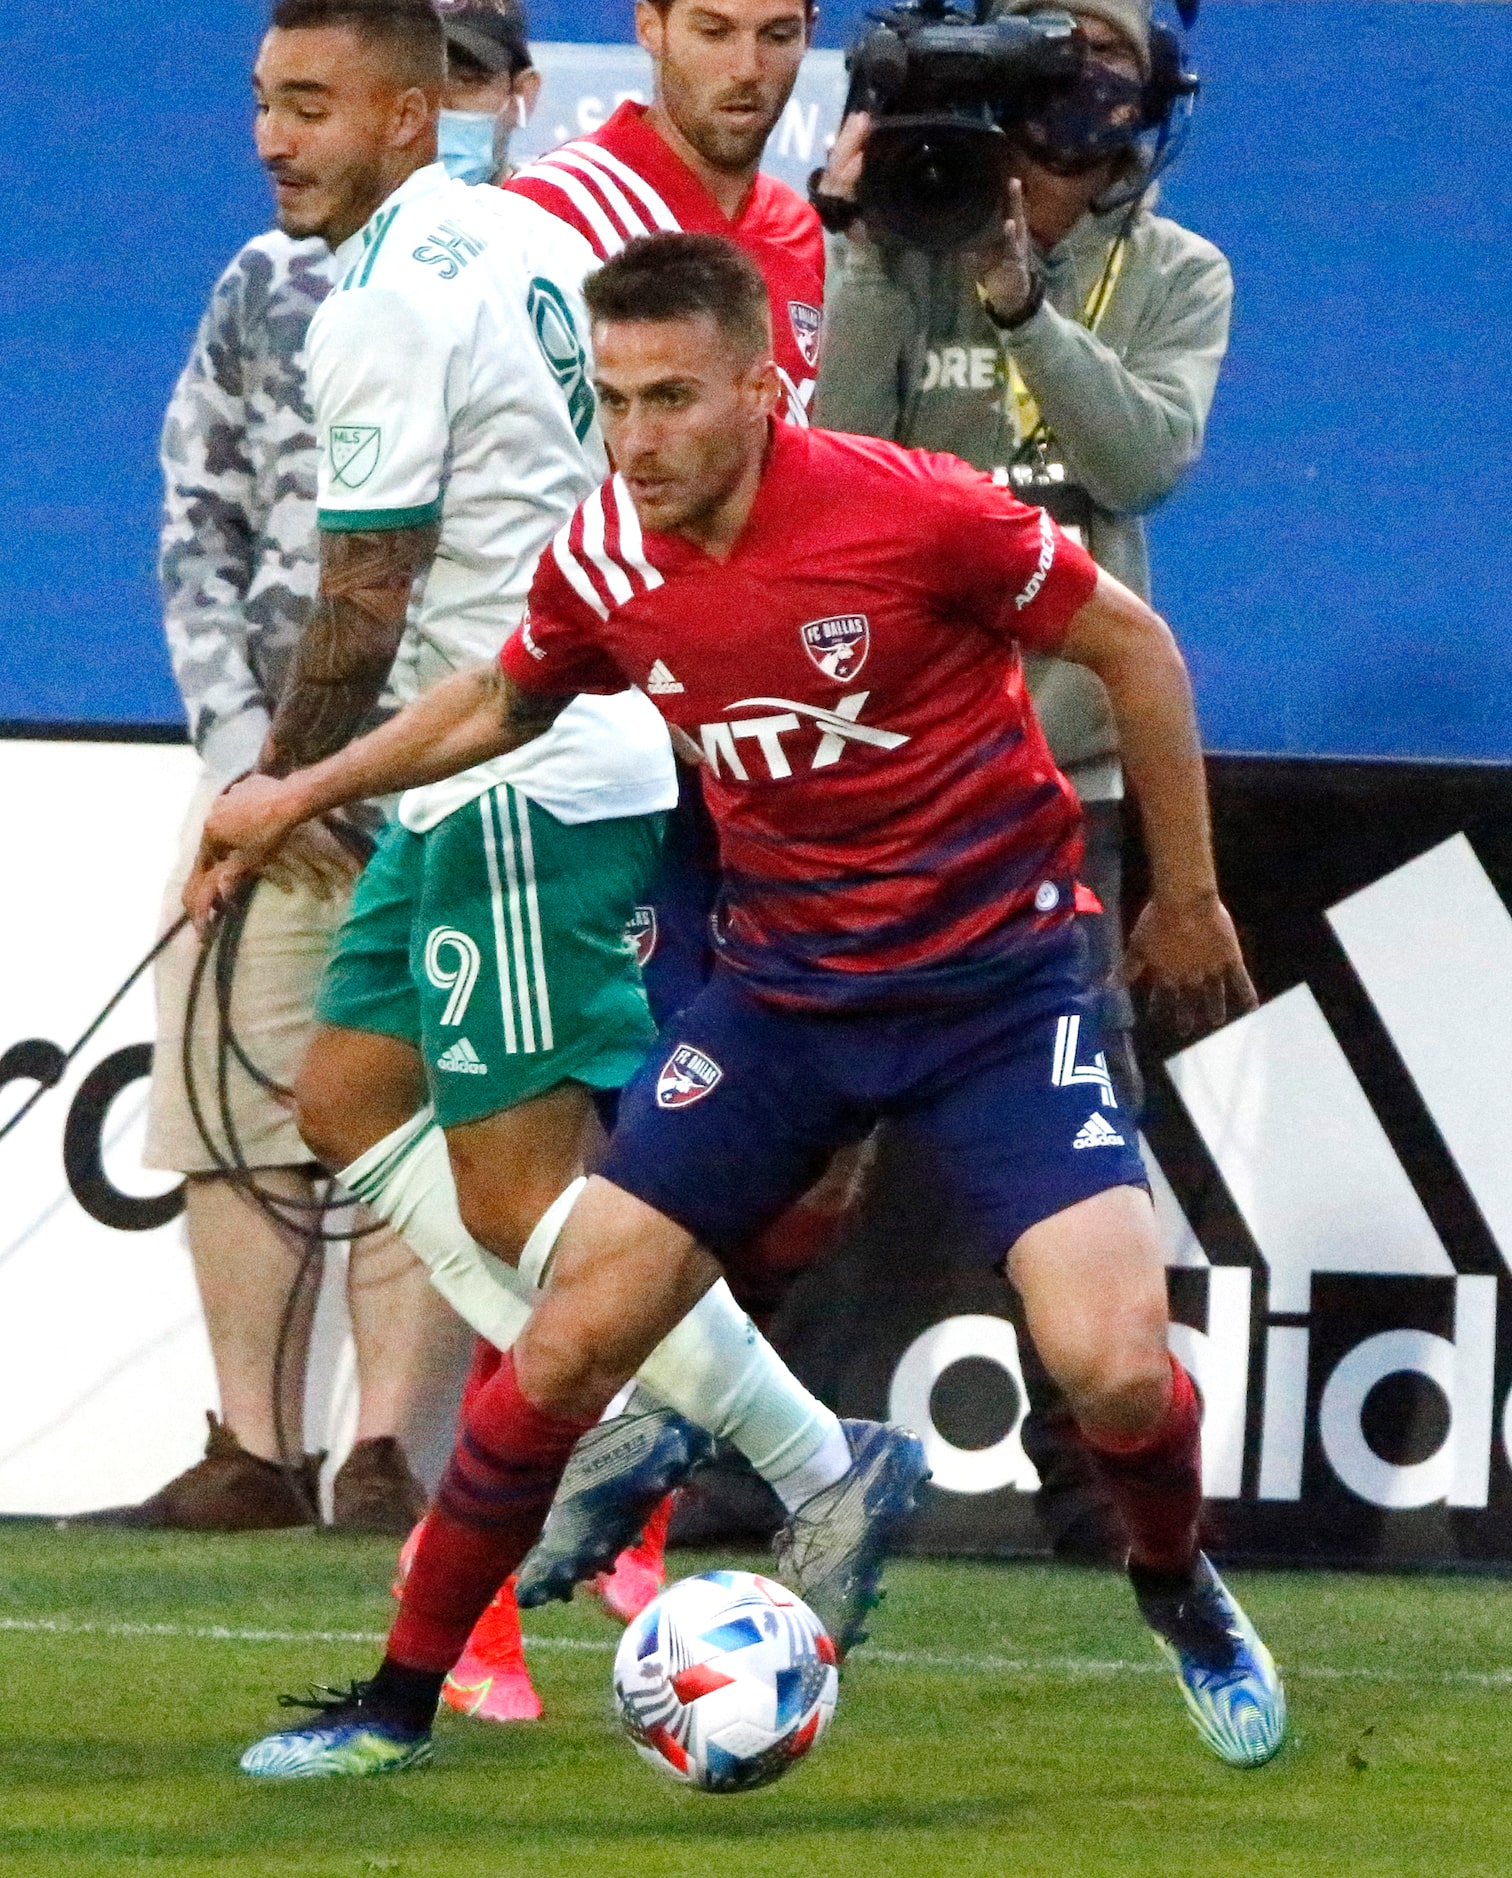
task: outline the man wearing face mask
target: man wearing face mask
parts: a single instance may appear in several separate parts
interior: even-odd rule
[[[1153,192],[1134,135],[1152,80],[1151,0],[1065,0],[1087,47],[1082,79],[1071,98],[1013,132],[1010,193],[1002,236],[978,249],[939,256],[868,234],[853,208],[869,124],[859,115],[844,125],[814,196],[835,235],[815,415],[818,424],[950,452],[999,475],[1026,500],[1043,502],[1107,570],[1148,600],[1150,584],[1143,515],[1171,491],[1198,456],[1228,333],[1233,281],[1225,257],[1205,239],[1153,212]],[[1109,701],[1097,677],[1053,657],[1026,660],[1035,706],[1058,764],[1076,786],[1085,810],[1085,880],[1105,910],[1082,921],[1104,983],[1109,1064],[1123,1106],[1137,1109],[1142,1095],[1130,1039],[1134,1013],[1122,979],[1119,923],[1123,778]],[[1098,1517],[1081,1492],[1076,1457],[1055,1440],[1053,1413],[1031,1415],[1024,1433],[1046,1483],[1040,1507],[1058,1550],[1076,1556],[1099,1550]],[[1040,11],[1041,0],[1005,0],[998,15]]]
[[[438,154],[451,177],[470,184],[502,183],[510,173],[508,147],[511,134],[525,126],[538,100],[542,79],[532,62],[525,11],[515,0],[436,0],[447,43],[448,79],[438,120]]]

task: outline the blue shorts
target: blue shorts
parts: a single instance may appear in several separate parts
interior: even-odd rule
[[[1119,1108],[1105,1062],[1098,993],[1088,986],[1084,940],[1074,926],[1036,949],[1017,977],[978,1002],[901,1014],[828,1014],[776,1009],[758,1002],[732,972],[718,967],[708,985],[669,1025],[645,1066],[624,1092],[602,1175],[691,1231],[716,1257],[733,1253],[769,1225],[818,1178],[839,1146],[864,1138],[880,1119],[895,1120],[931,1152],[932,1167],[972,1226],[986,1262],[997,1266],[1029,1227],[1092,1195],[1118,1185],[1147,1186],[1134,1120]]]
[[[643,912],[639,954],[643,981],[653,1018],[661,1029],[702,991],[713,969],[710,922],[720,885],[717,839],[703,799],[696,772],[679,767],[680,797],[676,809],[668,816],[659,869],[649,907]]]

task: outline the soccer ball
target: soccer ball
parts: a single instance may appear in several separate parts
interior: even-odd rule
[[[831,1721],[839,1691],[835,1646],[814,1613],[794,1594],[772,1579],[740,1571],[713,1571],[682,1580],[665,1591],[625,1629],[614,1662],[614,1702],[619,1719],[643,1759],[667,1776],[711,1792],[743,1792],[773,1782],[809,1753]]]

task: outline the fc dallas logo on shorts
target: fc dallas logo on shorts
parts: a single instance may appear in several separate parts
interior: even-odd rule
[[[690,1105],[710,1093],[723,1078],[723,1070],[712,1059],[692,1046],[684,1044],[678,1046],[664,1065],[659,1077],[656,1090],[656,1102],[661,1109],[670,1110]]]
[[[803,357],[810,367],[816,367],[818,358],[822,315],[820,310],[808,304],[796,301],[789,301],[789,313],[795,340]]]
[[[800,638],[809,657],[823,675],[838,682],[848,682],[858,674],[868,656],[870,639],[868,617],[863,615],[846,615],[827,618],[805,624],[800,629]]]
[[[634,955],[638,967],[644,969],[655,954],[658,937],[656,911],[653,906],[636,906],[625,928],[626,939]]]

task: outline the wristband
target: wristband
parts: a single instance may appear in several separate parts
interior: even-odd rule
[[[1044,302],[1046,289],[1043,277],[1036,275],[1028,297],[1019,310],[1011,316],[1002,316],[993,305],[985,288],[979,282],[977,289],[979,299],[990,321],[1001,332],[1011,332],[1022,328],[1037,314]]]
[[[812,171],[808,180],[808,199],[827,232],[839,235],[847,233],[860,214],[859,205],[853,199],[840,197],[824,191],[821,187],[825,172],[822,168]]]

